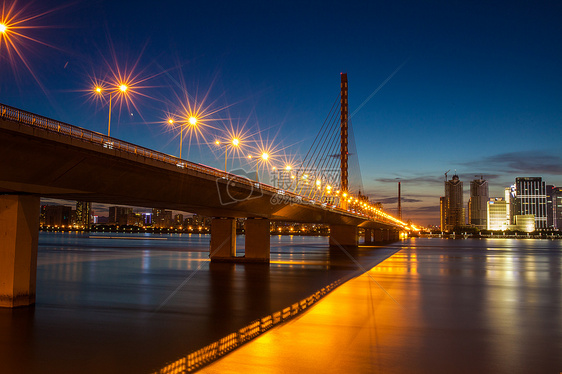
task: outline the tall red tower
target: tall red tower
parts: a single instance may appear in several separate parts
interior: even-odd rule
[[[341,141],[341,189],[342,193],[348,193],[348,88],[347,73],[341,73],[341,129],[340,133]]]

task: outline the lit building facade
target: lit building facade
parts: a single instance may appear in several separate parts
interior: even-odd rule
[[[442,228],[447,231],[451,230],[455,227],[465,225],[465,213],[463,199],[463,182],[459,180],[459,176],[455,174],[450,181],[445,181],[445,196],[442,202],[442,213],[443,219]]]
[[[539,230],[547,229],[547,208],[546,187],[544,182],[541,177],[518,177],[515,184],[514,215],[520,216],[523,215],[534,215],[535,219],[535,228]]]
[[[535,231],[535,216],[531,214],[527,215],[517,215],[513,216],[513,219],[510,219],[509,214],[510,203],[502,198],[490,198],[487,204],[487,229],[493,231],[515,230],[529,233]]]
[[[552,192],[551,190],[552,205],[553,225],[553,229],[558,230],[562,230],[562,187],[553,187]]]
[[[506,201],[507,205],[507,218],[506,218],[508,223],[512,225],[513,218],[512,220],[513,214],[513,199],[515,188],[514,184],[513,186],[505,188],[504,193],[504,200]]]
[[[172,227],[173,223],[172,215],[172,211],[157,209],[153,208],[152,211],[152,226],[155,228],[168,228]]]
[[[503,231],[509,229],[509,203],[502,198],[490,198],[487,204],[487,230],[491,230],[496,231],[500,230]]]
[[[77,201],[76,204],[76,220],[75,222],[77,226],[80,226],[87,230],[91,229],[90,228],[91,216],[91,202]]]
[[[127,226],[143,226],[143,215],[140,213],[129,212],[127,216]]]
[[[536,217],[532,214],[528,214],[526,215],[516,215],[515,218],[515,225],[511,225],[511,228],[516,230],[525,232],[530,233],[536,230],[535,222],[536,223],[535,219]]]
[[[440,226],[441,230],[445,230],[446,220],[446,209],[445,211],[446,204],[445,197],[440,197]]]
[[[476,179],[470,182],[469,218],[469,223],[480,229],[484,229],[487,228],[487,208],[489,200],[489,191],[488,182],[481,177],[480,179]]]

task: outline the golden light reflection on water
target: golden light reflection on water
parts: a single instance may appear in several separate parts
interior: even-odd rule
[[[415,372],[545,372],[541,368],[559,368],[562,331],[560,268],[560,253],[540,254],[508,247],[482,254],[482,247],[463,244],[463,248],[406,247],[365,274],[342,285],[302,316],[286,325],[272,330],[203,370],[204,373],[238,373],[256,371],[263,373],[294,372],[318,372],[329,373],[350,372],[365,373],[369,372],[392,373]]]
[[[387,259],[382,263],[371,269],[369,272],[374,274],[387,273],[396,274],[405,273],[418,274],[418,261],[416,253],[408,252],[399,252]]]
[[[408,324],[411,319],[406,309],[400,304],[405,297],[415,301],[417,292],[416,287],[405,289],[395,283],[395,277],[410,272],[415,273],[415,268],[406,263],[412,258],[411,254],[398,253],[370,271],[340,286],[306,313],[282,326],[262,335],[224,358],[201,370],[204,373],[238,373],[249,372],[272,373],[286,372],[335,373],[341,372],[358,373],[376,372],[380,364],[380,355],[385,353],[386,347],[391,346],[395,352],[412,340],[401,334],[395,334],[387,327],[397,324]],[[362,360],[353,359],[357,355],[364,356]],[[392,297],[399,299],[397,303]]]
[[[277,265],[288,265],[291,267],[299,266],[297,267],[303,268],[309,266],[321,266],[327,268],[330,262],[326,261],[322,261],[304,260],[272,260],[271,259],[270,264]]]

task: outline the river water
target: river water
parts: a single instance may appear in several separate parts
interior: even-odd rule
[[[557,353],[562,352],[562,241],[546,240],[485,239],[450,240],[446,239],[411,239],[383,247],[361,247],[356,251],[328,250],[327,237],[272,236],[271,241],[271,264],[211,264],[208,259],[209,235],[41,233],[38,259],[37,302],[33,308],[0,309],[0,352],[1,372],[14,373],[150,373],[188,353],[243,327],[253,320],[282,309],[338,279],[348,279],[379,265],[369,272],[386,291],[380,296],[408,307],[388,314],[386,322],[400,334],[394,334],[392,351],[397,363],[412,362],[404,370],[412,373],[412,368],[430,368],[433,362],[459,342],[458,349],[490,356],[497,351],[501,361],[474,367],[479,355],[468,361],[475,369],[504,372],[505,364],[521,362],[528,355],[539,368],[541,361],[559,362]],[[364,305],[345,305],[345,315]],[[364,346],[376,355],[386,348]],[[412,353],[408,360],[399,359],[409,348]],[[397,365],[376,366],[382,372]],[[238,247],[243,248],[243,238],[238,238]],[[282,366],[272,371],[283,372]],[[451,362],[451,369],[460,364]]]
[[[271,240],[271,265],[209,263],[209,235],[175,234],[54,233],[42,232],[39,241],[36,306],[30,308],[0,309],[0,351],[1,373],[150,373],[196,349],[215,341],[247,325],[254,320],[278,311],[311,295],[321,288],[339,279],[349,278],[370,268],[393,254],[398,248],[390,247],[352,251],[329,250],[327,237],[289,236],[273,236]],[[244,238],[238,236],[237,245],[243,251]]]
[[[402,249],[376,267],[340,286],[303,315],[287,324],[271,330],[202,370],[205,374],[268,373],[382,373],[387,374],[420,373],[434,374],[467,373],[521,374],[562,372],[562,300],[561,259],[562,241],[501,239],[487,240],[470,239],[466,240],[428,239],[405,240],[397,245]]]

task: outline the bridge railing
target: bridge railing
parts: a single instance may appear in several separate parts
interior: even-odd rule
[[[32,127],[40,128],[48,131],[66,135],[72,138],[90,142],[99,145],[104,148],[117,150],[145,157],[170,164],[182,169],[188,169],[208,174],[214,177],[225,177],[250,186],[251,182],[245,178],[204,165],[195,163],[185,160],[124,141],[93,131],[35,114],[0,103],[0,110],[1,118],[16,121]],[[252,187],[264,187],[261,183],[257,186],[253,183]]]
[[[281,190],[272,186],[254,181],[208,166],[188,161],[160,152],[156,151],[124,141],[93,131],[42,116],[3,104],[0,104],[0,117],[6,119],[19,122],[29,126],[65,135],[71,138],[92,143],[104,148],[116,150],[141,156],[173,165],[181,169],[196,171],[214,177],[227,179],[252,188],[256,188],[276,194],[281,194],[291,198],[295,201],[301,201],[307,204],[317,205],[320,207],[327,208],[349,214],[348,211],[337,206],[323,204],[323,203],[297,194],[293,192]],[[369,218],[375,218],[381,221],[392,222],[384,217],[374,216]],[[367,215],[358,213],[358,215],[366,216]]]

